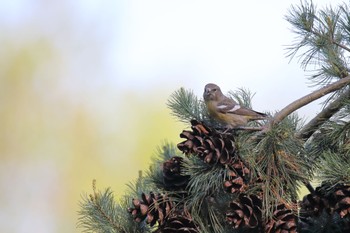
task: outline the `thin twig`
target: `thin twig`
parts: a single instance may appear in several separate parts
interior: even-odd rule
[[[342,44],[337,42],[332,39],[332,43],[333,43],[343,49],[349,52],[350,52],[350,48],[349,48],[346,46]]]
[[[322,38],[329,39],[331,43],[336,45],[341,48],[349,52],[350,52],[350,48],[349,48],[346,46],[334,40],[333,35],[329,38],[329,37],[318,32],[314,30],[310,30],[311,33],[317,36]]]
[[[312,195],[313,194],[315,193],[315,189],[313,187],[310,182],[306,182],[304,183],[306,187]]]
[[[263,127],[255,127],[243,126],[241,127],[235,128],[235,130],[240,130],[255,131],[261,131],[265,128]]]
[[[105,212],[100,204],[101,203],[95,203],[95,207],[96,209],[101,215],[110,225],[111,227],[112,225],[113,229],[118,230],[116,231],[120,230],[119,226],[114,222],[112,218],[110,218],[106,212]]]
[[[103,208],[100,203],[100,196],[98,192],[97,193],[96,185],[96,181],[97,180],[93,179],[93,195],[90,195],[91,201],[92,201],[95,208],[101,215],[112,227],[118,231],[119,229],[119,227],[113,220],[103,209]]]

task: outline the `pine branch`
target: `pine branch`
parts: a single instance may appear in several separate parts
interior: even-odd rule
[[[329,151],[325,151],[323,155],[322,163],[322,167],[319,169],[317,178],[322,181],[328,182],[329,183],[333,185],[340,184],[349,184],[350,182],[350,160],[349,155],[343,154],[333,153]]]
[[[152,157],[152,163],[147,172],[145,180],[147,181],[160,190],[172,191],[176,191],[176,189],[180,189],[181,187],[186,185],[188,177],[182,176],[181,172],[182,164],[180,163],[184,158],[175,145],[170,143],[165,142],[162,146],[158,148],[156,157]],[[183,193],[183,190],[177,190]],[[177,159],[173,160],[176,156]]]
[[[322,124],[328,120],[337,112],[344,106],[344,100],[348,99],[350,96],[350,89],[346,89],[343,93],[339,95],[339,97],[332,102],[331,102],[315,117],[311,120],[297,133],[296,137],[307,140]]]
[[[185,174],[190,176],[191,178],[188,185],[188,190],[189,196],[186,201],[185,205],[189,207],[193,216],[195,221],[199,223],[203,232],[213,232],[218,233],[223,231],[217,229],[222,229],[223,219],[221,219],[225,216],[219,216],[218,213],[215,213],[213,205],[216,201],[214,203],[214,197],[219,198],[225,198],[225,193],[223,189],[224,178],[226,170],[221,166],[213,166],[205,163],[196,157],[191,157],[184,165],[184,170]]]
[[[306,183],[312,176],[313,169],[312,168],[313,162],[305,155],[304,142],[295,137],[295,131],[299,128],[300,120],[295,113],[287,117],[279,124],[272,126],[272,128],[256,140],[240,140],[240,153],[256,171],[262,182],[263,196],[264,217],[268,219],[273,216],[274,207],[281,203],[285,203],[291,206],[293,202],[297,199],[297,191],[301,184]]]
[[[252,98],[256,95],[249,90],[244,88],[239,88],[235,91],[229,91],[228,96],[235,100],[237,102],[242,106],[252,109]]]
[[[264,130],[264,127],[247,126],[246,126],[243,126],[235,128],[235,130],[239,130],[254,131],[260,131]]]
[[[172,115],[179,119],[181,121],[186,123],[193,119],[195,119],[199,121],[204,121],[208,119],[206,111],[205,104],[200,100],[194,94],[191,90],[185,90],[184,88],[180,88],[180,89],[174,92],[170,97],[167,103],[167,105],[170,109],[172,111]]]
[[[313,92],[295,101],[288,105],[277,113],[275,115],[271,120],[271,123],[270,121],[271,126],[270,127],[282,121],[283,119],[296,110],[330,93],[338,90],[344,87],[349,84],[350,84],[350,76],[341,79],[327,86]]]
[[[316,163],[317,167],[317,175],[320,181],[328,182],[333,185],[346,183],[350,183],[350,133],[349,110],[348,108],[344,108],[341,113],[337,114],[333,119],[325,123],[319,131],[313,136],[309,150],[309,154]]]
[[[314,29],[310,29],[309,32],[317,36],[326,40],[329,40],[330,43],[336,45],[341,48],[349,52],[350,52],[350,48],[336,40],[335,39],[334,30],[336,27],[339,21],[339,10],[335,17],[336,19],[332,26],[331,27],[330,25],[331,29],[329,28],[332,33],[323,34],[318,31]],[[323,12],[322,10],[322,12],[327,19],[327,23],[330,24],[331,20],[328,16],[327,12]]]
[[[81,209],[79,213],[78,227],[83,228],[85,232],[93,232],[106,233],[113,232],[126,233],[126,227],[135,224],[130,221],[128,221],[128,217],[125,209],[123,209],[121,205],[115,203],[112,191],[110,189],[106,189],[103,193],[96,190],[96,182],[94,179],[93,184],[93,193],[89,197],[85,197],[81,203],[80,202]]]
[[[347,51],[350,52],[350,48],[345,45],[338,42],[333,39],[332,42],[334,44]]]
[[[348,76],[348,68],[347,61],[345,56],[350,50],[347,45],[349,42],[349,37],[347,34],[347,30],[349,27],[349,20],[348,22],[349,13],[342,7],[338,7],[335,11],[331,7],[316,12],[316,7],[312,2],[305,2],[298,6],[292,6],[288,16],[286,17],[287,21],[293,25],[294,31],[298,36],[298,41],[288,48],[289,52],[288,56],[292,59],[299,51],[303,51],[299,57],[302,58],[301,64],[304,69],[311,63],[315,64],[320,66],[319,72],[311,77],[311,80],[315,81],[319,85],[327,85],[335,78],[343,78]]]
[[[157,191],[155,185],[151,182],[149,177],[143,177],[143,173],[140,169],[138,178],[133,182],[131,182],[125,185],[129,188],[127,189],[129,189],[126,196],[125,194],[125,197],[126,199],[135,197],[136,196],[140,196],[143,192]]]

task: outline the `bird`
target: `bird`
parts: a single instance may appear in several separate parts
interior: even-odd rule
[[[222,124],[223,124],[229,129],[239,128],[246,126],[249,121],[266,119],[267,114],[255,111],[251,109],[242,106],[232,99],[224,95],[221,90],[219,86],[213,83],[208,83],[204,89],[203,97],[210,117]]]

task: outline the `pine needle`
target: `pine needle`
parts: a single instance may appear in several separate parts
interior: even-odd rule
[[[224,177],[226,170],[221,166],[215,166],[209,165],[205,163],[201,160],[196,157],[191,157],[184,165],[185,174],[190,175],[191,179],[188,185],[188,190],[189,196],[186,201],[186,206],[189,206],[191,209],[192,216],[196,217],[195,221],[202,225],[209,225],[213,228],[211,232],[215,232],[217,233],[222,232],[223,226],[223,220],[224,214],[220,217],[217,215],[219,214],[215,209],[213,205],[214,203],[219,204],[218,198],[224,198],[225,194],[223,188]],[[219,208],[221,212],[223,210]]]
[[[288,117],[279,124],[274,127],[255,141],[241,141],[240,149],[242,156],[248,160],[250,165],[256,170],[256,174],[252,174],[261,178],[263,182],[263,192],[264,198],[263,200],[264,216],[266,220],[272,217],[275,206],[282,203],[292,206],[293,202],[297,201],[298,189],[302,183],[309,179],[312,175],[311,163],[305,155],[303,142],[295,137],[295,131],[298,127],[299,119],[294,115]]]
[[[147,229],[141,229],[138,224],[134,222],[130,215],[127,211],[127,207],[121,204],[115,202],[113,192],[108,188],[103,192],[96,190],[96,180],[93,183],[93,194],[83,196],[80,205],[79,217],[77,226],[83,230],[83,232],[113,233],[140,232],[147,232]]]
[[[310,76],[310,80],[317,85],[324,86],[338,79],[348,76],[348,68],[346,55],[349,53],[349,31],[346,30],[350,28],[348,19],[350,14],[344,7],[340,6],[337,8],[328,7],[322,10],[316,10],[316,6],[311,2],[306,1],[300,3],[300,6],[292,6],[285,19],[293,26],[293,32],[297,35],[295,43],[288,47],[288,56],[292,59],[295,55],[299,54],[299,60],[301,60],[301,66],[305,69],[311,65],[316,72],[314,75]]]
[[[164,142],[163,145],[159,146],[157,149],[156,155],[151,158],[152,160],[151,164],[147,172],[146,171],[146,176],[145,180],[152,186],[152,185],[156,187],[156,188],[160,190],[164,190],[165,185],[164,182],[163,167],[162,166],[164,162],[168,160],[174,156],[182,157],[183,156],[174,144],[168,142]]]
[[[340,184],[350,184],[350,121],[349,116],[350,111],[347,104],[342,110],[326,123],[321,128],[312,139],[310,143],[309,152],[317,163],[317,176],[321,182],[328,182],[333,185]]]
[[[206,112],[206,108],[204,103],[200,100],[197,97],[193,92],[194,91],[183,89],[185,88],[180,88],[180,89],[174,92],[170,97],[167,103],[167,105],[170,109],[172,111],[172,115],[181,121],[186,123],[193,119],[200,121],[206,121],[208,120],[208,116]]]

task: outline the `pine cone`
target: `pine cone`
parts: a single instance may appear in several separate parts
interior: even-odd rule
[[[142,192],[141,199],[132,199],[133,207],[128,209],[128,211],[133,217],[136,222],[140,222],[146,219],[146,222],[152,226],[157,222],[160,224],[163,224],[170,212],[173,206],[172,202],[168,199],[166,195],[160,194],[155,194],[152,192],[151,191],[149,196],[143,193]]]
[[[226,221],[236,229],[239,228],[256,228],[261,227],[262,214],[261,210],[262,206],[262,198],[256,195],[252,195],[240,194],[237,200],[231,202],[229,206],[230,208],[226,213]]]
[[[335,207],[335,211],[339,214],[341,218],[350,218],[350,186],[346,185],[339,185],[339,186],[335,188],[334,195],[334,196],[336,202]]]
[[[234,138],[229,134],[220,134],[201,123],[195,120],[191,120],[191,125],[192,131],[188,131],[184,130],[180,135],[181,138],[187,139],[177,145],[180,150],[186,154],[196,154],[207,163],[211,164],[220,163],[224,165],[231,163],[232,159],[236,156],[236,150],[234,142]]]
[[[167,220],[164,224],[159,226],[159,229],[155,232],[160,233],[199,233],[199,229],[198,227],[193,220],[189,213],[183,213],[179,214],[173,213]]]
[[[314,192],[307,195],[303,197],[303,200],[299,203],[300,205],[300,218],[302,219],[310,217],[318,216],[325,210],[328,214],[332,214],[333,210],[334,203],[335,201],[332,195],[327,194],[325,191],[326,187],[323,185],[324,186],[317,187]]]
[[[224,187],[226,191],[232,193],[236,193],[240,192],[240,193],[244,192],[247,187],[247,183],[249,182],[249,177],[250,171],[248,167],[238,158],[232,162],[230,167],[227,168],[228,172],[227,170],[226,180],[224,183]]]
[[[273,218],[269,220],[265,226],[265,233],[296,233],[297,231],[297,218],[294,214],[292,210],[288,209],[284,204],[279,204],[273,214]]]
[[[170,159],[164,162],[163,165],[163,179],[166,190],[180,190],[184,189],[187,185],[189,180],[189,176],[186,176],[181,174],[183,158],[176,156],[175,156]]]
[[[304,196],[303,201],[300,203],[299,222],[300,229],[316,229],[314,230],[308,230],[311,232],[315,231],[318,232],[327,232],[327,229],[333,229],[334,232],[350,232],[350,199],[349,201],[350,193],[350,186],[346,185],[337,185],[334,187],[328,183],[323,183],[322,185],[316,188],[314,193]]]

